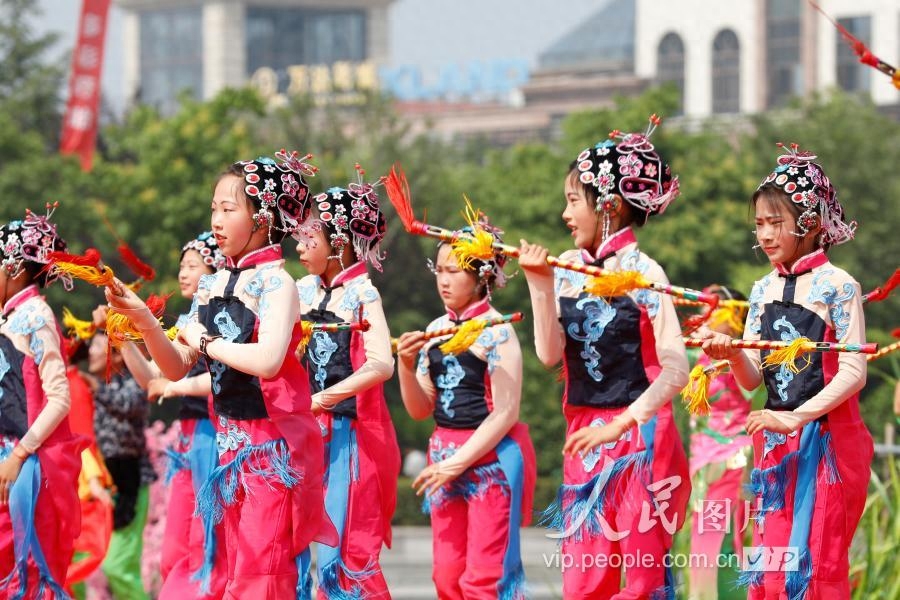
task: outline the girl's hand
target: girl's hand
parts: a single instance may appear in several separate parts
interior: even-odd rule
[[[703,340],[702,351],[713,360],[730,360],[740,355],[741,349],[731,346],[732,338],[725,334],[716,332],[704,326],[697,330],[697,338]]]
[[[206,327],[196,322],[191,322],[183,328],[179,330],[176,339],[180,341],[184,344],[199,352],[200,340],[203,334],[207,333]]]
[[[137,311],[141,309],[146,309],[146,305],[142,299],[117,278],[114,278],[114,283],[104,289],[105,296],[110,307],[120,310],[130,310]]]
[[[108,311],[108,306],[104,305],[100,305],[92,311],[92,322],[94,326],[98,328],[105,329]]]
[[[746,431],[751,435],[764,430],[768,430],[776,433],[789,434],[794,432],[789,426],[785,425],[774,416],[771,411],[764,409],[758,411],[754,411],[749,414],[746,423]]]
[[[149,381],[147,391],[148,400],[153,401],[160,400],[167,397],[167,387],[170,382],[168,379],[162,378],[154,378]]]
[[[520,251],[518,259],[519,264],[525,273],[526,278],[539,276],[544,277],[552,277],[553,273],[553,268],[546,262],[549,255],[548,251],[545,247],[535,244],[529,244],[525,239],[520,239]]]
[[[461,472],[451,468],[442,461],[428,466],[419,474],[412,484],[412,488],[416,490],[416,495],[420,496],[423,494],[430,495],[437,491],[444,485],[456,478]]]
[[[569,436],[564,445],[563,454],[576,457],[590,451],[597,446],[603,444],[615,441],[621,438],[625,433],[636,421],[626,412],[615,418],[609,423],[599,427],[593,426],[583,427]]]
[[[18,476],[22,466],[23,460],[14,454],[10,454],[4,461],[0,462],[0,505],[7,505],[9,501],[9,497],[11,488]]]
[[[404,332],[398,339],[397,344],[397,355],[401,362],[402,366],[410,370],[414,370],[418,357],[420,351],[427,341],[424,332],[420,331]]]

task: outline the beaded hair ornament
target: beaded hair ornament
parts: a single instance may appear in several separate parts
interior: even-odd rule
[[[776,167],[760,184],[757,189],[772,186],[784,192],[802,211],[796,221],[798,231],[792,233],[798,237],[802,237],[817,226],[821,226],[821,244],[825,246],[839,245],[854,238],[857,221],[843,222],[843,208],[837,199],[836,191],[820,165],[814,162],[817,156],[809,152],[800,150],[798,145],[794,143],[788,145],[777,143],[784,153],[778,157]]]
[[[240,161],[234,164],[241,168],[244,184],[244,191],[257,207],[257,211],[252,217],[256,228],[266,226],[271,244],[271,232],[273,228],[288,233],[293,232],[308,216],[308,201],[309,187],[303,178],[314,176],[318,168],[306,162],[313,157],[310,153],[301,157],[297,151],[287,152],[283,149],[274,154],[274,158],[262,157],[249,161]]]
[[[595,210],[603,214],[604,220],[603,238],[608,237],[609,220],[611,215],[618,207],[618,196],[646,215],[662,214],[671,201],[679,195],[678,177],[672,175],[670,167],[664,162],[649,139],[660,123],[661,119],[654,114],[650,116],[648,128],[642,133],[624,133],[614,129],[609,135],[609,139],[597,143],[594,147],[583,150],[576,159],[575,164],[579,180],[583,185],[596,187],[598,197]]]
[[[27,209],[25,219],[11,221],[0,228],[0,265],[11,279],[17,277],[29,262],[45,266],[43,273],[44,284],[48,285],[57,279],[61,280],[66,290],[71,290],[73,286],[72,277],[58,269],[49,259],[50,252],[65,251],[67,247],[66,243],[58,234],[56,225],[49,221],[60,203],[45,204],[45,215],[38,215]]]

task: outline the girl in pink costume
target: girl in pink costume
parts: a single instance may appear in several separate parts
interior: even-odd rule
[[[314,332],[301,359],[309,374],[313,406],[325,440],[326,479],[325,486],[326,508],[342,539],[338,548],[319,545],[317,552],[318,598],[391,598],[378,560],[382,545],[391,543],[391,520],[396,504],[396,484],[400,467],[399,446],[383,392],[383,382],[393,374],[390,336],[379,293],[368,277],[367,262],[381,271],[380,242],[386,230],[376,191],[362,180],[363,171],[359,169],[359,181],[344,188],[333,188],[312,198],[314,217],[295,234],[300,261],[310,274],[297,282],[301,313],[305,321],[325,323],[365,319],[370,325],[368,331]],[[308,571],[301,570],[303,596],[309,596]]]
[[[873,447],[871,436],[860,418],[858,395],[866,380],[866,359],[859,353],[811,353],[800,358],[796,370],[787,365],[761,366],[769,351],[732,349],[729,335],[707,331],[703,350],[713,359],[728,359],[735,379],[746,390],[764,383],[768,394],[765,409],[749,413],[746,429],[753,439],[755,464],[750,483],[758,501],[753,553],[745,557],[742,582],[749,585],[749,598],[818,599],[849,598],[849,546],[865,505]],[[851,276],[828,261],[826,249],[852,239],[856,223],[846,224],[834,188],[813,155],[792,144],[754,194],[757,242],[775,269],[753,285],[744,338],[789,342],[804,337],[817,342],[864,343],[864,319],[860,286]]]
[[[0,579],[0,598],[68,598],[62,587],[73,555],[73,543],[80,529],[80,508],[77,492],[77,481],[81,466],[80,451],[88,444],[79,442],[69,429],[68,418],[70,399],[65,360],[61,351],[62,337],[52,311],[40,294],[40,289],[60,276],[54,267],[48,267],[50,251],[65,251],[66,246],[50,219],[52,212],[48,207],[48,215],[39,216],[29,211],[24,220],[12,221],[0,228],[0,400]],[[71,289],[71,279],[65,278],[66,289]]]
[[[560,530],[562,559],[572,566],[563,572],[564,598],[627,598],[674,597],[673,577],[663,564],[674,534],[682,524],[690,492],[687,461],[673,418],[671,400],[687,382],[688,365],[679,323],[671,297],[644,289],[607,299],[584,292],[585,276],[566,270],[553,272],[547,264],[547,249],[522,241],[520,262],[529,284],[534,314],[537,357],[549,368],[562,361],[565,386],[563,409],[567,425],[562,489],[547,514],[550,525]],[[565,180],[566,207],[562,215],[578,247],[559,257],[598,266],[611,271],[639,271],[649,280],[667,282],[662,268],[639,249],[633,229],[660,212],[678,195],[678,181],[648,138],[659,121],[653,116],[647,133],[612,134],[610,138],[580,152]],[[624,564],[625,586],[619,589]]]
[[[419,494],[427,493],[426,503],[431,515],[434,561],[433,578],[439,598],[448,600],[497,599],[524,599],[525,581],[519,546],[519,527],[530,522],[536,467],[534,452],[526,426],[518,421],[522,370],[520,346],[513,327],[507,324],[484,329],[474,344],[463,352],[445,354],[439,347],[447,338],[426,341],[423,332],[406,332],[398,339],[399,372],[403,402],[413,419],[435,418],[436,427],[429,444],[429,465],[413,482]],[[442,329],[474,319],[500,316],[489,303],[491,287],[504,285],[503,265],[506,258],[499,254],[492,260],[460,265],[450,246],[441,244],[433,267],[446,314],[430,323],[428,330]],[[483,220],[478,226],[493,233],[498,241],[500,234]]]
[[[224,598],[283,599],[296,595],[298,556],[315,539],[335,544],[335,530],[325,515],[322,491],[322,437],[312,411],[307,374],[293,352],[302,335],[296,289],[290,275],[284,270],[279,241],[308,217],[308,188],[302,177],[315,171],[299,156],[281,151],[273,158],[237,162],[219,178],[212,201],[212,229],[219,247],[227,259],[226,269],[201,278],[191,313],[191,322],[181,329],[175,342],[170,342],[158,322],[138,297],[121,285],[106,290],[110,305],[125,312],[142,332],[146,346],[164,376],[173,381],[181,379],[202,355],[206,358],[211,380],[219,462],[199,494],[198,507],[208,536],[223,521],[228,568]],[[207,556],[198,577],[206,584],[216,557]]]
[[[210,379],[204,360],[199,360],[182,380],[172,382],[162,377],[154,362],[147,360],[134,343],[126,343],[122,349],[122,355],[129,370],[143,389],[147,389],[150,401],[162,398],[179,402],[178,421],[173,425],[179,428],[176,446],[166,449],[169,459],[169,466],[166,478],[170,488],[160,566],[163,583],[159,598],[220,598],[224,591],[226,571],[224,543],[213,535],[210,540],[211,548],[204,550],[204,525],[196,511],[199,492],[218,462],[214,427],[209,417],[208,397],[210,392]],[[201,276],[213,274],[225,265],[225,256],[221,253],[212,232],[206,231],[183,246],[178,276],[180,291],[183,298],[194,299]],[[203,566],[207,552],[218,559],[210,575],[209,590],[204,595],[197,580],[192,580],[193,573]],[[179,329],[189,324],[190,313],[179,315],[176,325]]]

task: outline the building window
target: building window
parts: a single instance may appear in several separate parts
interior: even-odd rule
[[[657,81],[663,84],[673,82],[680,92],[678,114],[683,113],[684,105],[685,54],[684,45],[680,36],[674,33],[668,33],[660,41],[657,54]]]
[[[201,97],[203,89],[202,32],[202,7],[197,7],[150,10],[140,13],[140,88],[137,94],[137,101],[155,106],[163,112],[172,112],[176,109],[178,95],[186,91],[196,98]]]
[[[870,72],[870,67],[861,63],[852,49],[838,33],[836,37],[836,55],[837,83],[842,89],[852,92],[868,92],[870,88],[869,80]],[[852,17],[838,19],[838,23],[842,26],[852,35],[868,46],[871,41],[871,20],[869,16],[863,17]]]
[[[247,36],[247,72],[250,76],[260,68],[265,67],[275,70],[284,80],[286,68],[297,65],[331,65],[339,61],[362,62],[367,56],[365,12],[360,10],[344,10],[324,11],[290,8],[264,8],[248,7],[246,15]]]
[[[712,109],[714,113],[737,113],[740,109],[740,50],[738,38],[734,31],[727,29],[719,32],[713,42],[712,75]]]
[[[803,87],[803,70],[801,60],[801,0],[767,0],[766,9],[767,107],[781,107],[790,97],[802,95]]]

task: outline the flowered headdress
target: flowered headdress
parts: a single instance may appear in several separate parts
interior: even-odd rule
[[[14,220],[0,228],[0,265],[10,277],[17,277],[29,262],[46,267],[42,273],[43,285],[47,285],[58,279],[63,281],[64,287],[68,290],[72,290],[72,277],[59,271],[55,265],[47,266],[50,262],[49,253],[56,251],[65,251],[67,246],[64,240],[58,235],[56,225],[49,221],[58,206],[58,202],[52,204],[46,203],[45,215],[38,215],[27,209],[24,220]]]
[[[262,157],[249,161],[238,161],[234,166],[240,168],[244,181],[244,191],[258,209],[253,216],[254,223],[259,227],[267,227],[271,243],[271,232],[273,228],[288,234],[307,219],[308,213],[308,201],[309,187],[303,178],[315,175],[318,169],[307,162],[313,156],[309,154],[301,156],[295,151],[288,153],[283,149],[275,153],[274,158]]]
[[[809,152],[799,150],[799,146],[793,143],[788,146],[778,143],[785,153],[778,158],[778,166],[760,183],[758,190],[768,185],[782,190],[802,211],[797,220],[798,232],[794,232],[799,238],[821,224],[821,244],[825,246],[837,245],[853,239],[857,225],[854,220],[849,223],[843,222],[843,209],[837,199],[836,191],[820,165],[814,162],[817,156]]]
[[[663,213],[670,202],[679,195],[678,177],[672,175],[670,167],[664,162],[649,139],[661,121],[656,115],[652,115],[647,130],[643,133],[623,133],[618,130],[611,131],[608,139],[582,151],[575,160],[579,181],[585,185],[591,185],[597,189],[598,199],[595,209],[606,216],[614,210],[617,195],[648,216]],[[604,219],[604,239],[608,233],[608,219]]]
[[[381,183],[379,179],[374,185],[364,181],[365,171],[356,163],[357,182],[348,184],[348,188],[333,187],[311,198],[318,211],[318,221],[326,233],[329,242],[335,253],[335,258],[341,259],[344,247],[351,246],[357,259],[370,264],[379,271],[383,270],[381,263],[384,257],[380,249],[380,244],[386,232],[386,221],[375,187]]]
[[[182,249],[182,257],[187,250],[194,250],[199,253],[205,265],[217,270],[225,266],[226,260],[220,249],[214,236],[211,231],[205,231],[185,244]]]

